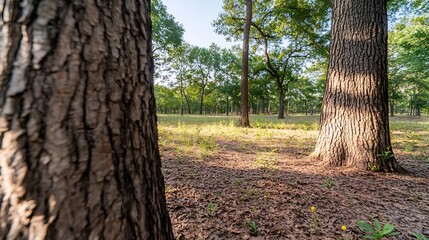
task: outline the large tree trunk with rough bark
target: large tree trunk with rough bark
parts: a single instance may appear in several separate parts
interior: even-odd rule
[[[383,171],[396,171],[397,164],[392,152],[389,128],[388,111],[387,64],[387,23],[386,0],[333,0],[333,15],[329,67],[321,117],[320,130],[316,148],[313,155],[329,165],[346,166]]]
[[[248,74],[249,68],[248,64],[249,60],[249,48],[250,30],[252,18],[252,0],[246,0],[246,22],[244,27],[243,38],[242,61],[241,87],[241,112],[240,123],[241,127],[250,127],[249,116],[248,97],[249,99],[248,86]]]
[[[28,1],[6,0],[0,3],[0,185],[0,239],[173,239],[170,221],[167,213],[158,147],[154,96],[153,91],[153,61],[151,55],[151,42],[150,1],[144,0],[128,1],[108,1],[54,0]]]

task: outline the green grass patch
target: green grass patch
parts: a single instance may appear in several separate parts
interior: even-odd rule
[[[317,131],[319,127],[319,115],[299,115],[288,116],[284,119],[279,119],[275,116],[269,115],[250,115],[251,128],[238,128],[239,116],[234,116],[166,115],[158,115],[159,137],[159,144],[162,151],[174,152],[174,156],[184,161],[189,160],[206,160],[217,156],[220,146],[228,147],[228,151],[236,151],[255,155],[255,161],[264,168],[272,168],[273,164],[271,150],[292,147],[306,154],[311,152],[314,147],[317,137]],[[420,117],[398,116],[390,119],[393,150],[395,154],[403,154],[409,158],[429,162],[429,117]]]

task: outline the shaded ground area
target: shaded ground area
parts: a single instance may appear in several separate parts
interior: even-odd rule
[[[376,217],[383,223],[391,222],[402,234],[395,239],[414,239],[410,233],[422,233],[429,238],[429,165],[427,161],[415,159],[409,154],[401,150],[396,150],[396,156],[404,167],[411,171],[407,174],[384,174],[369,172],[358,172],[340,168],[328,169],[307,158],[314,145],[316,131],[295,132],[295,139],[292,132],[284,130],[273,130],[258,141],[254,140],[255,133],[250,130],[244,134],[254,137],[233,139],[226,137],[213,137],[218,145],[213,152],[202,157],[192,151],[185,152],[168,144],[161,144],[161,148],[168,206],[175,233],[176,239],[363,239],[364,233],[357,228],[356,221],[361,220],[371,221]],[[177,139],[173,132],[167,132],[173,139]],[[317,208],[313,214],[310,209],[311,205]],[[346,231],[341,230],[342,225],[348,226]],[[418,143],[428,144],[428,139]],[[424,156],[428,152],[420,152]],[[277,137],[283,134],[283,138]]]

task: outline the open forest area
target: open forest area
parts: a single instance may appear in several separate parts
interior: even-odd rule
[[[402,174],[379,173],[339,167],[326,167],[308,157],[313,151],[317,138],[319,115],[294,115],[278,120],[276,116],[258,115],[251,115],[251,128],[237,128],[238,116],[159,115],[159,143],[166,186],[167,203],[176,239],[363,239],[365,233],[357,227],[357,222],[361,220],[372,222],[377,219],[383,224],[391,223],[401,234],[390,239],[416,239],[413,234],[429,236],[429,117],[394,116],[390,120],[393,150],[398,162],[409,172]],[[344,232],[342,226],[347,227]]]
[[[370,239],[393,240],[429,240],[429,0],[97,0],[0,0],[0,240],[281,240],[352,240]]]

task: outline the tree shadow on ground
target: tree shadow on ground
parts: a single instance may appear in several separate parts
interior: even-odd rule
[[[355,225],[358,220],[370,220],[377,218],[384,222],[391,222],[403,234],[397,239],[409,239],[411,232],[424,232],[429,230],[429,165],[411,160],[402,160],[401,164],[412,171],[406,175],[372,173],[340,168],[327,168],[303,156],[278,155],[275,164],[269,167],[257,165],[251,155],[228,151],[202,161],[195,157],[184,160],[180,160],[170,153],[164,153],[163,162],[163,169],[166,181],[168,205],[177,239],[251,239],[251,228],[249,223],[254,222],[258,226],[257,235],[260,239],[338,239],[346,236],[350,239],[361,239],[363,235]],[[310,212],[310,206],[316,206],[316,213]],[[346,232],[341,231],[342,224],[348,227]],[[292,148],[286,152],[294,152]]]

